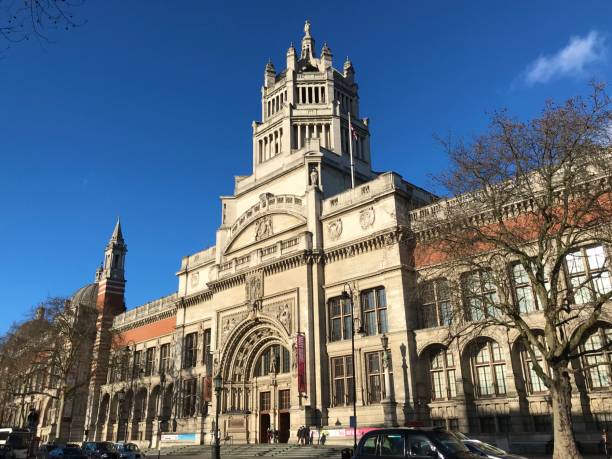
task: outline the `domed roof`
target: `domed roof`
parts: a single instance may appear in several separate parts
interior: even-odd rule
[[[96,302],[98,287],[98,283],[92,283],[81,288],[74,293],[71,298],[71,303],[74,305],[79,305],[79,304],[91,306],[95,306]]]

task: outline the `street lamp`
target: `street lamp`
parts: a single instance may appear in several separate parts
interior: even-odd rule
[[[383,364],[385,383],[385,387],[384,400],[390,400],[391,396],[390,366],[389,350],[388,347],[389,339],[385,333],[381,337],[381,343],[383,350],[383,359],[382,364]]]
[[[353,290],[349,284],[345,284],[344,288],[341,295],[341,300],[349,302],[351,313],[351,338],[352,360],[352,391],[353,413],[353,423],[352,421],[354,432],[354,451],[356,451],[357,445],[357,425],[356,402],[356,392],[355,351],[355,332],[363,335],[363,329],[361,326],[359,319],[354,317],[354,313]]]
[[[159,378],[160,380],[160,388],[158,398],[158,405],[159,403],[158,412],[158,443],[157,447],[158,451],[158,459],[160,459],[161,453],[161,444],[162,432],[164,420],[164,414],[163,416],[164,406],[165,384],[166,379],[165,370],[161,370]]]
[[[213,379],[213,383],[216,396],[215,430],[214,428],[215,442],[212,451],[212,459],[220,459],[220,449],[219,426],[219,418],[221,398],[221,393],[223,389],[223,382],[222,377],[219,372]]]

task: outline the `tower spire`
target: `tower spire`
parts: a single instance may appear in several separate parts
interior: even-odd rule
[[[112,234],[106,247],[105,252],[103,267],[100,278],[114,279],[115,280],[124,281],[124,271],[125,255],[127,251],[127,247],[124,240],[121,227],[120,219],[118,217]]]
[[[119,241],[123,242],[123,237],[121,227],[120,219],[121,218],[117,217],[116,225],[115,226],[111,237],[110,242],[117,241]]]

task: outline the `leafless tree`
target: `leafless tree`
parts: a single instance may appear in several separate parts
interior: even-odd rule
[[[575,97],[562,104],[547,102],[540,116],[528,123],[516,120],[503,111],[492,115],[489,131],[470,142],[443,142],[450,159],[449,171],[438,178],[453,197],[439,202],[433,212],[415,224],[430,230],[433,237],[418,249],[419,263],[430,266],[431,272],[452,279],[450,291],[460,292],[454,300],[449,339],[470,340],[492,327],[516,334],[529,355],[533,369],[549,391],[553,409],[554,458],[578,457],[571,416],[572,373],[588,371],[584,366],[578,370],[571,364],[590,352],[606,350],[584,346],[603,318],[610,319],[612,290],[606,253],[610,254],[612,238],[612,121],[611,102],[603,84],[593,84],[588,98]],[[517,284],[526,284],[529,288],[519,289]]]
[[[83,304],[74,304],[63,298],[50,298],[36,308],[31,317],[22,323],[14,325],[2,340],[0,350],[1,363],[0,368],[0,398],[9,401],[23,401],[33,396],[55,399],[61,414],[65,403],[78,397],[86,397],[93,370],[91,363],[92,348],[96,334],[96,324],[97,312],[94,306]]]
[[[74,15],[75,8],[81,5],[84,0],[0,0],[0,38],[8,45],[35,38],[47,41],[49,31],[56,29],[63,29],[68,30],[82,24]]]

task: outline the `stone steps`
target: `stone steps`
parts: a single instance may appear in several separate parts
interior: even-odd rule
[[[221,451],[223,456],[247,457],[268,457],[311,458],[316,458],[339,457],[341,448],[333,446],[301,446],[294,444],[239,444],[237,445],[221,445]],[[160,456],[185,456],[198,455],[206,456],[210,455],[212,447],[209,445],[176,445],[178,446],[165,447],[161,449]],[[157,456],[157,449],[147,449],[145,452],[149,458]]]

